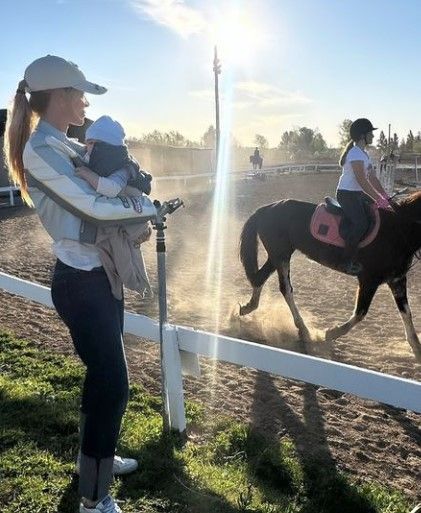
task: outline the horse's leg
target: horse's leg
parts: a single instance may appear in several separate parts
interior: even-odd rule
[[[305,342],[310,342],[311,339],[309,331],[295,303],[293,295],[293,290],[290,279],[290,261],[282,261],[277,269],[279,278],[279,283],[280,289],[291,312],[294,320],[294,323],[298,330],[300,338]]]
[[[332,341],[348,333],[353,327],[364,319],[368,311],[373,298],[378,287],[378,283],[368,282],[370,283],[362,282],[360,281],[354,310],[352,315],[348,321],[343,324],[327,330],[325,336],[326,341]]]
[[[407,281],[406,276],[404,276],[387,283],[391,290],[400,313],[404,325],[406,336],[406,340],[410,345],[417,360],[417,361],[421,363],[421,345],[413,323],[412,316],[407,297]]]
[[[257,274],[257,278],[259,282],[259,285],[254,286],[252,292],[252,296],[248,303],[244,306],[240,305],[239,315],[241,316],[246,315],[258,308],[260,299],[261,291],[264,284],[274,270],[273,264],[268,259],[262,267]]]

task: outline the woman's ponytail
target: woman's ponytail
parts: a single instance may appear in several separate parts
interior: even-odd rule
[[[12,107],[8,112],[5,133],[5,140],[4,145],[5,159],[8,169],[10,179],[14,184],[19,186],[21,191],[21,197],[28,205],[33,206],[32,200],[29,195],[24,171],[23,158],[23,153],[24,147],[31,134],[34,125],[35,117],[25,94],[26,81],[22,80],[19,84],[13,102]]]
[[[346,157],[351,148],[354,146],[354,141],[352,140],[350,140],[342,153],[339,161],[339,165],[342,166],[345,164]]]

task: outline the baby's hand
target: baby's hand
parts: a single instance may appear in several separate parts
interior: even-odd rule
[[[75,169],[75,175],[86,180],[92,173],[95,174],[95,173],[85,166],[80,166]]]
[[[148,227],[138,238],[133,242],[134,247],[139,248],[141,244],[149,240],[152,234],[152,229],[149,225]]]
[[[132,186],[126,186],[120,193],[120,195],[128,196],[133,197],[137,197],[142,195],[142,193],[139,189]]]
[[[98,186],[98,181],[99,175],[87,167],[83,166],[82,166],[75,168],[75,175],[85,180],[96,190]]]

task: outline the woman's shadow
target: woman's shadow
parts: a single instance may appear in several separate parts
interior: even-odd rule
[[[299,513],[313,513],[321,511],[335,511],[342,513],[375,513],[376,509],[356,488],[350,486],[338,470],[330,449],[326,434],[324,417],[317,396],[317,387],[309,384],[300,384],[302,395],[301,415],[291,406],[289,401],[276,386],[273,377],[266,373],[258,371],[256,378],[252,411],[251,428],[259,431],[263,430],[265,434],[274,445],[279,444],[284,436],[292,440],[302,470],[303,484],[308,498]],[[250,473],[253,474],[254,469],[250,467]],[[298,382],[293,382],[295,389]]]

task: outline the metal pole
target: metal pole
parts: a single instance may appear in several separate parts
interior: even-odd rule
[[[165,216],[172,213],[179,208],[184,205],[180,198],[165,201],[162,205],[159,201],[153,201],[156,208],[156,215],[154,225],[156,232],[156,246],[157,256],[158,278],[159,314],[160,361],[161,365],[161,392],[162,402],[163,434],[170,433],[170,409],[168,399],[168,385],[164,357],[164,328],[167,323],[167,306],[166,283],[166,255],[165,234],[164,230],[167,228],[165,224],[166,218]]]
[[[159,312],[159,325],[160,347],[161,377],[161,392],[162,402],[163,432],[166,433],[170,432],[169,413],[167,399],[167,382],[164,362],[163,339],[163,328],[167,321],[167,308],[166,285],[166,257],[165,234],[164,230],[166,229],[165,223],[165,217],[159,214],[159,209],[157,209],[157,215],[155,227],[156,231],[156,247],[157,255],[158,277]]]
[[[215,88],[215,109],[216,131],[216,136],[215,153],[216,151],[215,165],[217,166],[219,150],[220,140],[220,131],[219,108],[219,89],[218,76],[221,72],[221,66],[218,59],[217,54],[217,48],[215,44],[214,51],[214,58],[213,65]]]

